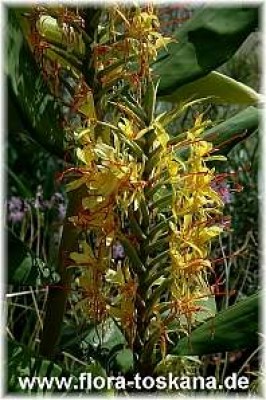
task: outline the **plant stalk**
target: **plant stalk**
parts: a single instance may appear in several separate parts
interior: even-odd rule
[[[59,340],[66,306],[68,296],[71,289],[71,271],[67,268],[68,264],[68,256],[70,252],[77,251],[78,237],[79,232],[75,226],[69,221],[69,217],[75,215],[81,204],[82,194],[82,188],[77,194],[77,191],[69,194],[69,202],[66,217],[64,222],[62,235],[58,257],[57,271],[60,276],[60,281],[55,285],[50,285],[46,306],[46,311],[43,326],[44,326],[40,346],[40,354],[45,357],[50,358],[54,356],[57,344]]]

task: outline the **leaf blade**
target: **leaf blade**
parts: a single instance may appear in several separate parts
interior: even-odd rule
[[[173,354],[182,355],[200,355],[226,351],[232,351],[249,347],[252,345],[257,345],[259,326],[258,322],[259,306],[259,299],[262,294],[255,294],[247,298],[219,313],[213,318],[201,325],[192,332],[189,338],[182,338],[174,349]]]
[[[29,132],[34,136],[33,138],[49,151],[63,158],[64,154],[64,132],[58,121],[60,113],[59,105],[49,91],[43,79],[31,52],[24,37],[15,11],[9,8],[8,13],[7,55],[7,75],[10,82],[10,87],[17,100],[20,109],[32,128]]]
[[[258,8],[254,7],[204,7],[197,12],[190,20],[177,30],[175,36],[177,42],[170,43],[167,47],[168,51],[161,51],[153,65],[153,70],[156,75],[160,76],[160,84],[158,90],[158,95],[163,97],[168,95],[181,86],[200,78],[206,75],[230,59],[251,32],[257,27],[258,21]]]
[[[24,243],[17,238],[11,230],[8,230],[8,284],[15,285],[35,285],[38,274],[37,268],[34,264],[33,256],[30,251]]]
[[[260,97],[256,91],[244,84],[216,71],[213,71],[205,76],[179,88],[170,95],[164,96],[163,101],[180,102],[185,102],[192,99],[199,99],[203,97],[210,97],[210,103],[221,104],[225,103],[230,104],[242,104],[251,105],[255,104],[259,101]]]

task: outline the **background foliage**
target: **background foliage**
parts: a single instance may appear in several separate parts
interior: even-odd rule
[[[176,374],[196,373],[205,376],[216,373],[220,380],[233,371],[246,371],[254,382],[254,389],[259,376],[258,346],[258,299],[256,293],[260,287],[258,243],[258,185],[259,153],[258,118],[256,106],[260,72],[258,58],[260,33],[255,32],[257,20],[257,8],[224,9],[208,8],[200,11],[178,7],[159,10],[163,30],[177,37],[177,42],[169,45],[168,53],[162,50],[154,65],[154,72],[161,76],[156,113],[171,110],[177,101],[186,100],[198,89],[197,97],[218,95],[219,99],[190,107],[170,127],[170,133],[182,132],[190,126],[196,114],[203,113],[215,123],[214,131],[223,123],[221,133],[233,137],[224,148],[228,156],[227,171],[232,177],[227,183],[233,190],[229,195],[225,214],[231,215],[231,228],[213,246],[213,258],[218,259],[214,275],[210,273],[209,282],[213,285],[218,313],[216,317],[216,335],[211,347],[205,336],[211,332],[210,321],[197,327],[192,333],[193,353],[185,337],[173,345],[164,363],[157,364],[157,373],[166,373],[168,367]],[[124,336],[112,320],[107,320],[104,327],[91,324],[75,305],[80,298],[74,287],[69,296],[55,357],[40,357],[39,352],[40,338],[44,328],[44,314],[47,301],[47,286],[56,285],[60,279],[57,269],[57,255],[67,203],[67,198],[57,178],[71,161],[71,155],[63,149],[64,126],[58,117],[63,107],[55,101],[42,77],[25,38],[26,29],[21,19],[21,10],[10,9],[8,15],[7,79],[8,83],[8,139],[6,143],[6,159],[7,189],[6,216],[8,231],[8,283],[6,303],[8,311],[6,330],[8,338],[8,392],[19,392],[16,376],[21,375],[60,376],[75,375],[85,371],[104,376],[121,372],[129,376],[134,372],[134,356],[128,347]],[[228,83],[211,71],[218,68],[218,72],[241,82],[249,88],[233,84],[233,89],[228,90]],[[85,9],[85,17],[97,25],[99,16],[97,9]],[[65,86],[71,83],[71,77],[62,77]],[[67,60],[72,66],[75,59],[72,52]],[[234,146],[239,139],[239,133],[248,138]],[[87,34],[94,30],[92,24],[87,26]],[[81,46],[77,51],[88,55]],[[228,20],[233,30],[228,30]],[[85,55],[82,59],[85,65],[87,60]],[[231,120],[237,114],[238,121]],[[206,24],[210,16],[212,23]],[[235,103],[241,96],[242,101]]]

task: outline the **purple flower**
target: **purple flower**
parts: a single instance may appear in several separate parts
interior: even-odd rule
[[[125,257],[125,252],[124,248],[120,242],[118,241],[113,245],[112,252],[112,256],[115,261],[123,260]]]
[[[58,219],[61,221],[63,221],[65,217],[66,213],[66,208],[65,204],[59,204],[58,207]]]
[[[21,210],[23,207],[23,200],[18,197],[12,196],[8,202],[8,205],[9,211],[13,212],[14,211]]]
[[[27,203],[22,199],[18,197],[12,196],[8,202],[8,220],[14,223],[17,223],[22,221],[24,217],[26,210],[27,212],[28,207]]]
[[[55,192],[57,193],[54,193],[54,195],[52,195],[51,199],[51,203],[56,204],[60,204],[64,203],[64,199],[63,195],[59,192]]]
[[[34,209],[39,210],[43,213],[49,210],[55,210],[55,216],[61,223],[64,219],[66,214],[66,204],[64,196],[61,193],[57,192],[52,195],[50,199],[44,201],[43,195],[43,191],[41,185],[37,189],[35,198],[25,199],[18,197],[13,196],[9,199],[7,203],[8,215],[8,220],[14,223],[17,223],[22,221],[25,215],[26,211]]]
[[[216,191],[220,196],[224,204],[227,204],[231,202],[232,198],[229,185],[225,182],[224,181],[220,182],[213,181],[211,184],[212,189]]]
[[[58,218],[60,221],[64,220],[66,213],[66,208],[65,199],[63,195],[59,192],[57,192],[51,197],[50,204],[51,208],[53,208],[53,207],[57,210],[58,214]]]

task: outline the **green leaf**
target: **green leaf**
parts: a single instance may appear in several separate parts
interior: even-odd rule
[[[214,155],[223,154],[228,154],[232,149],[236,145],[247,138],[258,129],[259,123],[259,110],[252,106],[250,106],[232,117],[211,128],[206,130],[202,137],[203,139],[213,143],[214,147],[213,152]],[[171,199],[171,194],[162,199],[156,200],[155,205],[159,207],[168,205]],[[188,154],[188,147],[186,146],[177,151],[178,158],[186,158]],[[177,143],[180,139],[178,136],[170,141],[172,144]]]
[[[205,76],[181,87],[168,96],[164,96],[163,101],[180,102],[184,102],[193,99],[199,99],[205,97],[210,97],[210,102],[219,104],[223,103],[236,104],[242,104],[251,105],[257,103],[259,100],[259,94],[254,90],[246,85],[216,71],[214,71]]]
[[[76,324],[72,321],[68,321],[64,320],[62,326],[60,338],[60,340],[58,344],[58,348],[62,351],[66,351],[69,353],[74,354],[78,354],[78,353],[80,349],[81,343],[92,330],[94,326],[93,324],[87,324],[84,329],[83,325],[77,328]]]
[[[59,116],[60,114],[59,105],[49,91],[48,87],[44,81],[26,41],[23,35],[16,13],[13,9],[8,9],[8,25],[7,44],[7,72],[11,85],[12,90],[17,99],[20,110],[32,128],[30,131],[34,136],[35,140],[52,153],[62,157],[64,156],[64,132],[59,123]]]
[[[170,274],[169,269],[169,261],[167,264],[167,260],[165,256],[160,265],[156,265],[158,266],[152,270],[149,271],[149,274],[143,283],[143,288],[147,289],[147,290],[153,286],[160,284],[163,279],[168,279],[168,278]],[[169,253],[168,250],[167,253]]]
[[[197,306],[203,307],[199,310],[201,311],[197,311],[192,315],[194,315],[197,322],[201,323],[214,316],[214,314],[215,316],[217,311],[216,306],[215,296],[214,295],[206,298],[203,298],[197,301]]]
[[[132,267],[141,274],[141,273],[145,272],[145,268],[140,258],[138,253],[131,242],[121,233],[119,233],[118,236],[118,238],[121,243],[125,249],[126,254],[129,258],[132,264]]]
[[[55,376],[60,377],[70,375],[65,371],[63,372],[62,368],[58,365],[51,361],[40,357],[36,357],[35,353],[31,352],[31,350],[25,346],[13,340],[8,340],[8,373],[7,390],[9,393],[16,392],[24,393],[25,394],[30,392],[32,393],[37,392],[42,393],[45,391],[40,388],[37,390],[35,386],[31,391],[30,389],[24,390],[20,387],[18,377],[22,377],[22,378],[27,376],[31,377],[35,376],[44,377],[50,377]]]
[[[259,110],[252,106],[251,106],[237,114],[214,127],[205,131],[203,138],[207,140],[212,142],[214,146],[219,148],[219,151],[215,152],[214,154],[222,153],[227,154],[236,144],[250,136],[259,126]]]
[[[168,260],[169,256],[169,251],[168,249],[160,253],[155,257],[150,260],[148,266],[149,264],[149,269],[151,269],[158,264],[160,265]]]
[[[68,44],[67,35],[64,34],[64,30],[59,25],[57,19],[49,15],[42,15],[37,23],[37,27],[41,35],[48,41],[55,44],[61,46],[59,47],[67,48]],[[72,49],[70,50],[81,58],[84,54],[85,50],[85,47],[83,42],[81,33],[74,31],[73,36]]]
[[[109,317],[105,322],[96,326],[92,327],[90,331],[86,336],[84,340],[85,344],[90,346],[90,350],[91,352],[95,351],[94,357],[100,360],[102,364],[109,363],[112,369],[118,370],[124,374],[132,370],[133,368],[134,359],[132,351],[130,349],[126,348],[127,342],[123,334],[115,322]]]
[[[258,7],[220,7],[208,7],[200,9],[188,22],[183,24],[174,35],[177,41],[167,45],[167,49],[160,52],[156,61],[153,66],[154,73],[160,77],[160,84],[158,90],[158,96],[166,96],[172,93],[177,89],[206,75],[230,59],[251,32],[257,27],[258,21]]]
[[[34,262],[33,256],[29,249],[12,231],[8,230],[8,284],[17,285],[35,285],[38,274],[37,268]]]
[[[33,195],[31,191],[27,186],[23,176],[19,176],[15,173],[11,170],[13,169],[7,167],[7,170],[9,177],[14,183],[18,192],[21,196],[25,198],[29,198],[33,197]]]
[[[146,302],[146,311],[147,315],[150,315],[152,313],[153,309],[153,307],[156,303],[160,297],[164,292],[168,291],[171,286],[173,280],[170,278],[165,278],[160,285],[156,287],[156,288],[151,294]]]
[[[173,354],[182,355],[198,355],[209,354],[217,352],[232,351],[243,349],[249,347],[257,347],[259,327],[258,323],[259,313],[259,300],[260,294],[255,294],[220,312],[213,318],[209,320],[194,330],[188,338],[182,338],[173,351]]]
[[[146,236],[140,226],[138,221],[136,219],[134,214],[131,209],[129,212],[129,225],[132,232],[137,238],[141,240],[145,240],[146,238]]]
[[[125,374],[131,371],[133,371],[134,363],[134,357],[131,349],[122,349],[116,353],[115,360],[114,364],[117,369],[123,374]]]
[[[157,81],[154,85],[154,83],[151,79],[151,81],[147,83],[147,90],[144,97],[144,108],[148,117],[148,124],[150,124],[154,118],[154,117],[156,102],[157,88],[158,90],[159,81]]]
[[[126,340],[124,336],[115,323],[110,317],[101,325],[95,326],[89,333],[84,340],[88,344],[92,346],[92,347],[96,349],[99,347],[104,348],[110,351],[115,347],[120,345],[124,346],[126,344]]]

